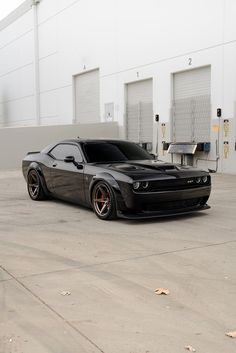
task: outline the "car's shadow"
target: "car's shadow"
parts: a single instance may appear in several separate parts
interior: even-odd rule
[[[130,219],[118,218],[115,220],[107,221],[110,222],[116,222],[121,223],[127,225],[148,224],[157,223],[161,224],[159,223],[182,222],[191,219],[200,219],[208,215],[207,211],[197,211],[190,213],[186,214],[182,214],[170,216],[161,216],[153,218],[139,219]],[[52,198],[47,200],[56,204],[62,204],[73,209],[74,210],[83,210],[89,212],[93,217],[97,218],[95,214],[91,208],[71,203],[67,201]],[[101,220],[101,222],[107,222]]]
[[[201,212],[195,212],[187,214],[178,215],[168,216],[162,216],[154,218],[140,219],[128,220],[130,219],[117,219],[117,221],[121,223],[130,225],[139,224],[146,224],[159,223],[157,224],[163,223],[178,222],[182,222],[186,220],[193,219],[199,219],[208,215],[206,212],[203,212],[199,211]]]

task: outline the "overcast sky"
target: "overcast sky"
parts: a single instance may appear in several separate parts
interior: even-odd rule
[[[0,20],[6,16],[17,7],[23,2],[25,1],[23,0],[0,0]]]

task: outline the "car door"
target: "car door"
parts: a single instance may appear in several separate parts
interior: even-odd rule
[[[60,143],[53,148],[48,154],[52,157],[51,176],[52,184],[51,191],[56,197],[73,202],[83,204],[85,203],[84,188],[84,164],[82,156],[79,148],[77,144],[64,143]],[[63,160],[69,156],[73,156],[76,163],[67,163]]]

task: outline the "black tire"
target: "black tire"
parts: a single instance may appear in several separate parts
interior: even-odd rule
[[[109,220],[116,219],[117,217],[115,196],[113,191],[109,184],[104,181],[99,181],[94,187],[92,193],[92,206],[95,213],[99,219],[105,220]]]
[[[39,201],[45,199],[46,199],[46,195],[43,189],[40,177],[38,173],[35,169],[33,169],[29,171],[27,179],[27,185],[28,193],[31,199],[35,201]]]

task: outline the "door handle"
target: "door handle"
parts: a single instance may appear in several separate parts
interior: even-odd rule
[[[56,167],[57,165],[57,163],[53,163],[53,165],[51,166]]]

